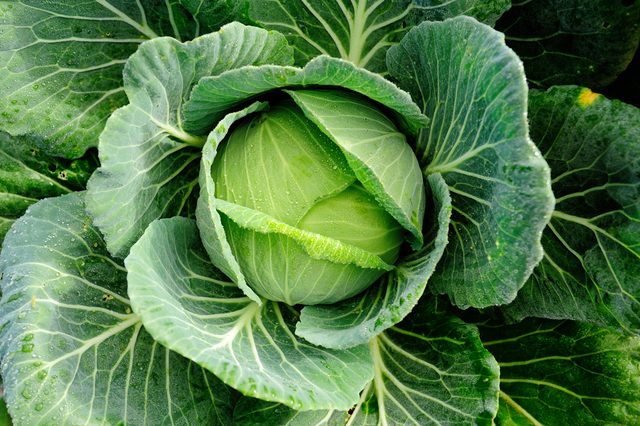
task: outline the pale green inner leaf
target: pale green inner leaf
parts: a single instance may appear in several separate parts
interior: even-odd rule
[[[367,251],[332,238],[307,231],[289,225],[259,211],[225,201],[218,198],[215,202],[215,208],[243,228],[265,234],[280,234],[289,238],[301,245],[311,258],[328,260],[334,263],[345,264],[353,264],[362,268],[373,269],[378,269],[386,271],[392,270],[393,266],[386,263],[379,257]]]
[[[341,192],[355,181],[355,177],[340,150],[313,123],[306,119],[299,109],[290,102],[272,102],[269,111],[256,114],[240,123],[221,146],[211,169],[212,178],[216,185],[216,197],[237,204],[262,212],[294,227],[318,201]]]
[[[248,284],[260,295],[270,300],[281,301],[289,305],[303,304],[308,305],[323,303],[331,303],[351,297],[369,286],[386,271],[381,268],[363,268],[351,262],[355,257],[354,249],[360,252],[365,259],[373,259],[375,263],[383,261],[369,253],[329,238],[293,229],[294,237],[289,236],[287,230],[281,229],[277,232],[261,232],[241,226],[222,213],[221,217],[228,241]]]
[[[241,110],[230,114],[223,118],[209,135],[203,148],[200,163],[199,177],[200,195],[197,202],[196,216],[200,237],[212,263],[234,282],[254,302],[261,304],[261,300],[258,296],[247,284],[242,270],[232,251],[220,216],[216,209],[216,200],[215,196],[216,186],[211,173],[213,163],[216,156],[218,146],[226,136],[229,130],[235,122],[251,114],[269,109],[267,103],[256,102]]]
[[[325,236],[362,249],[379,257],[388,264],[392,264],[397,260],[401,245],[404,241],[403,234],[403,229],[376,201],[366,190],[359,185],[353,185],[338,194],[320,201],[306,213],[297,224],[296,228]]]
[[[361,183],[376,199],[412,236],[412,245],[415,250],[423,243],[422,231],[425,199],[423,180],[419,165],[413,152],[407,142],[406,138],[376,105],[364,98],[351,92],[332,90],[297,90],[287,92],[302,109],[309,119],[318,125],[343,151],[349,164]]]

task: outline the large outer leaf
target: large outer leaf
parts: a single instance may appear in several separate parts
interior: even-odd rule
[[[631,61],[640,41],[640,1],[636,0],[515,0],[512,7],[498,23],[497,28],[506,34],[506,41],[518,54],[524,63],[528,80],[532,85],[546,87],[558,84],[577,84],[595,88],[599,88],[610,84],[626,67]]]
[[[545,257],[514,302],[503,310],[516,321],[528,316],[538,316],[557,319],[566,318],[609,325],[640,334],[640,109],[615,101],[611,101],[584,88],[566,86],[552,88],[545,92],[533,90],[531,94],[530,115],[532,135],[552,168],[553,188],[557,198],[557,205],[543,238]]]
[[[440,23],[424,23],[410,31],[400,44],[390,49],[387,58],[391,75],[399,80],[401,87],[409,91],[431,121],[419,136],[416,151],[426,174],[441,173],[451,190],[453,213],[448,246],[432,280],[431,290],[438,293],[447,293],[456,305],[482,307],[511,302],[542,256],[540,241],[541,233],[549,218],[553,202],[548,167],[528,137],[526,117],[527,89],[521,64],[516,55],[505,46],[502,35],[470,18],[460,17]]]
[[[357,401],[359,392],[373,376],[371,360],[366,345],[340,352],[316,347],[294,336],[292,329],[298,315],[292,308],[265,300],[261,306],[249,299],[232,283],[227,281],[210,262],[199,239],[195,222],[185,218],[172,218],[157,221],[150,225],[144,235],[132,248],[126,263],[128,271],[129,291],[135,312],[141,316],[145,326],[157,340],[213,372],[226,383],[249,396],[282,403],[297,409],[305,410],[326,408],[347,409]]]
[[[496,425],[577,425],[610,424],[631,425],[640,423],[640,339],[636,337],[626,337],[596,326],[567,321],[563,322],[535,319],[511,326],[501,324],[493,326],[480,326],[481,336],[486,348],[496,357],[500,366],[500,407],[496,421]]]
[[[324,54],[348,60],[361,67],[365,67],[375,72],[382,72],[386,70],[385,53],[389,46],[396,44],[409,29],[425,20],[441,20],[451,17],[464,14],[473,16],[491,25],[510,5],[510,0],[397,0],[393,1],[359,0],[352,1],[334,0],[309,1],[305,0],[244,0],[248,7],[246,19],[266,28],[277,30],[286,35],[296,50],[296,63],[301,65],[306,63],[313,57]]]
[[[393,327],[371,340],[370,344],[375,370],[374,380],[366,387],[359,402],[354,411],[348,425],[443,424],[473,424],[490,425],[498,407],[498,367],[492,355],[482,347],[476,326],[465,323],[454,316],[438,311],[434,300],[423,300],[414,312],[397,326]]]
[[[194,207],[196,197],[191,197],[198,178],[197,164],[204,139],[190,135],[182,129],[182,107],[194,83],[204,76],[219,74],[227,70],[251,64],[277,63],[286,64],[291,62],[291,52],[283,36],[235,23],[224,27],[219,32],[200,37],[184,44],[169,38],[156,39],[144,44],[128,61],[124,74],[124,86],[131,103],[117,111],[111,116],[100,139],[100,159],[102,164],[88,184],[87,207],[98,227],[104,233],[110,253],[123,258],[133,243],[140,237],[149,223],[158,218],[186,214]]]
[[[428,178],[432,199],[427,210],[436,217],[430,219],[431,228],[426,234],[427,245],[418,252],[414,253],[399,261],[395,270],[389,273],[362,294],[340,303],[323,306],[307,306],[302,309],[300,321],[296,328],[296,334],[315,344],[336,348],[343,348],[366,343],[381,332],[399,322],[412,311],[422,295],[429,279],[441,257],[447,243],[447,236],[451,211],[451,200],[444,180],[438,175],[433,175]]]
[[[132,312],[127,298],[126,272],[121,264],[109,258],[103,241],[84,211],[83,193],[74,193],[57,198],[44,200],[32,206],[24,217],[18,220],[8,235],[0,259],[0,267],[3,271],[2,298],[0,305],[0,357],[9,410],[19,424],[162,424],[166,423],[207,424],[224,422],[231,413],[230,392],[216,378],[195,364],[162,347],[145,332],[139,318]]]
[[[29,138],[17,137],[13,138],[4,132],[0,132],[0,246],[5,235],[15,220],[23,214],[29,206],[43,198],[60,195],[83,189],[90,175],[97,166],[97,156],[94,152],[90,152],[81,159],[71,161],[50,156],[43,153],[40,144]]]
[[[169,35],[180,39],[193,37],[193,23],[175,6],[176,0],[92,0],[80,2],[69,0],[19,0],[15,1],[0,1],[0,123],[0,129],[13,134],[27,134],[43,138],[47,143],[47,150],[51,154],[72,158],[81,156],[87,148],[97,145],[99,135],[109,115],[127,101],[122,85],[122,72],[125,61],[144,40],[162,35]]]

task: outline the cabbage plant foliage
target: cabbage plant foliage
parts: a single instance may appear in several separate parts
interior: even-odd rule
[[[0,261],[0,397],[14,424],[285,424],[289,425],[432,424],[566,424],[568,408],[581,423],[640,423],[640,114],[637,108],[574,85],[529,89],[526,74],[535,74],[536,87],[544,87],[539,61],[526,57],[527,24],[517,28],[519,5],[498,21],[512,3],[506,0],[299,1],[295,0],[47,1],[0,1],[0,187],[0,232],[5,236]],[[495,22],[508,34],[524,34],[509,48]],[[640,40],[640,30],[626,24],[625,40]],[[616,74],[630,62],[617,51]],[[602,6],[599,10],[616,32],[620,29]],[[640,4],[623,6],[640,17]],[[597,81],[615,81],[613,73]]]

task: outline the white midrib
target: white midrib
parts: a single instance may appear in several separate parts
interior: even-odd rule
[[[106,0],[96,0],[96,2],[119,17],[122,21],[126,23],[135,29],[142,34],[146,36],[151,39],[159,37],[152,29],[145,25],[144,26],[135,21],[125,14],[122,11],[115,7]]]
[[[256,313],[260,310],[260,306],[256,303],[251,303],[245,308],[245,311],[238,319],[235,324],[228,332],[224,334],[221,340],[212,347],[212,349],[217,349],[225,347],[229,345],[237,336],[251,321],[255,317]]]
[[[377,337],[372,339],[369,345],[373,361],[374,375],[374,390],[378,406],[378,425],[383,426],[388,426],[385,409],[384,396],[384,391],[385,387],[382,372],[383,371],[382,367],[383,361],[381,355],[378,339]]]
[[[363,47],[366,41],[366,38],[364,34],[367,17],[366,10],[366,1],[360,1],[357,3],[357,7],[354,11],[354,15],[353,20],[350,37],[349,55],[347,59],[357,65],[359,65],[362,58]]]
[[[508,395],[505,392],[501,391],[499,393],[499,397],[502,399],[515,410],[522,415],[528,420],[535,426],[544,426],[540,422],[535,419],[532,415],[521,406],[517,403]]]
[[[206,137],[194,136],[170,125],[162,122],[158,120],[150,114],[145,112],[145,113],[155,125],[171,136],[175,137],[184,143],[196,147],[200,148],[205,145]]]
[[[120,322],[119,324],[96,336],[85,341],[81,346],[74,350],[65,354],[61,357],[48,364],[59,363],[65,359],[73,357],[77,355],[81,355],[90,348],[99,345],[103,342],[140,322],[140,318],[138,315],[132,314],[128,320]]]

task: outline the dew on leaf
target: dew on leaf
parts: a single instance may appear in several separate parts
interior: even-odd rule
[[[28,388],[24,388],[21,393],[22,397],[28,400],[29,399],[30,399],[34,396]]]

